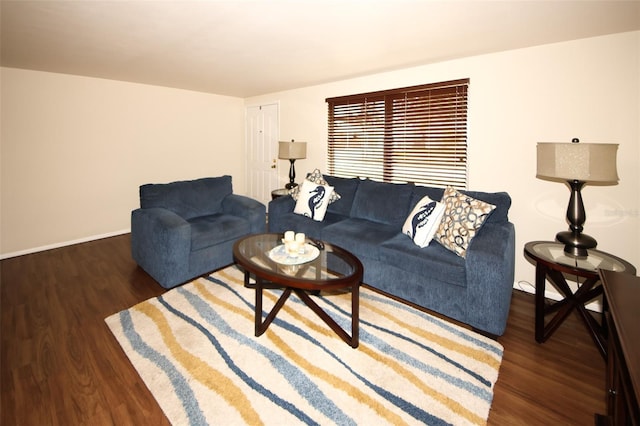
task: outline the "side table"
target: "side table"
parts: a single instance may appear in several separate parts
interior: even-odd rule
[[[585,323],[594,342],[602,355],[606,356],[607,347],[606,342],[606,331],[604,325],[598,322],[586,308],[586,304],[603,293],[598,270],[602,269],[635,274],[635,267],[624,260],[610,254],[597,250],[589,250],[587,257],[576,257],[564,253],[564,244],[548,241],[536,241],[525,244],[524,256],[533,261],[536,267],[535,292],[535,338],[537,342],[543,343],[551,336],[575,308]],[[563,300],[545,306],[545,287],[547,278],[560,293],[564,296]],[[584,279],[574,294],[567,282],[563,274]],[[545,326],[545,316],[555,312],[557,313]]]
[[[284,188],[279,188],[281,189],[276,189],[271,192],[272,201],[273,200],[282,196],[288,195],[289,191],[288,189]]]

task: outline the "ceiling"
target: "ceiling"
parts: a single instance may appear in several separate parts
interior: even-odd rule
[[[247,97],[462,57],[640,29],[640,1],[504,0],[500,1],[370,0],[184,0],[178,1],[140,0],[2,1],[0,12],[1,66],[80,75],[172,87],[239,97]]]

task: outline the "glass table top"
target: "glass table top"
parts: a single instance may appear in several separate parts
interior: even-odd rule
[[[315,283],[324,282],[328,284],[332,281],[363,272],[361,264],[351,253],[327,243],[321,243],[308,239],[306,249],[314,256],[307,256],[308,253],[301,254],[297,263],[289,258],[281,258],[279,248],[282,244],[283,234],[259,234],[247,237],[239,241],[236,247],[236,254],[242,257],[243,262],[251,262],[251,266],[259,268],[266,272],[283,276],[295,277],[297,280],[314,282]]]
[[[563,265],[588,271],[597,272],[598,269],[602,269],[621,272],[626,270],[627,266],[617,258],[606,253],[596,250],[589,250],[587,257],[577,257],[569,255],[564,252],[564,245],[556,242],[538,242],[527,246],[537,256],[549,262],[554,262]]]

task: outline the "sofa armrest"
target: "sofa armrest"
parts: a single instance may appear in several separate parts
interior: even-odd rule
[[[476,325],[481,329],[495,335],[502,335],[505,329],[511,301],[515,272],[515,228],[511,222],[501,223],[486,223],[472,241],[467,252],[465,265],[467,281],[468,313],[469,323]]]
[[[292,212],[295,208],[296,202],[290,195],[275,198],[269,202],[268,209],[269,213],[275,216],[280,216],[286,213]]]
[[[133,259],[148,273],[165,288],[169,288],[181,283],[176,281],[177,277],[185,276],[188,272],[189,258],[191,243],[191,228],[189,223],[172,211],[162,208],[145,208],[132,211],[131,216],[131,247]]]
[[[224,198],[222,205],[224,213],[235,216],[244,218],[249,221],[251,229],[251,233],[263,233],[266,229],[266,209],[265,205],[254,199],[244,196],[236,194],[230,194]]]
[[[270,201],[268,207],[269,221],[269,232],[282,232],[290,227],[290,226],[287,216],[293,212],[295,208],[296,202],[290,195],[278,197]]]

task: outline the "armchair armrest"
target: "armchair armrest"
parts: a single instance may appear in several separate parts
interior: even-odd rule
[[[468,315],[469,323],[476,325],[481,329],[495,335],[502,335],[505,329],[511,301],[515,271],[515,227],[510,221],[500,223],[486,223],[472,241],[467,252],[466,260],[467,292],[469,299],[467,305],[469,309]],[[473,308],[480,305],[478,309]]]
[[[265,205],[254,199],[244,196],[236,194],[230,194],[224,198],[222,205],[224,213],[231,215],[246,218],[250,223],[251,229],[251,233],[262,233],[266,231],[266,209]]]
[[[180,279],[188,274],[189,258],[191,243],[191,228],[189,223],[172,211],[157,207],[153,208],[137,209],[131,212],[131,243],[132,257],[140,266],[165,288],[169,288],[181,283]]]

